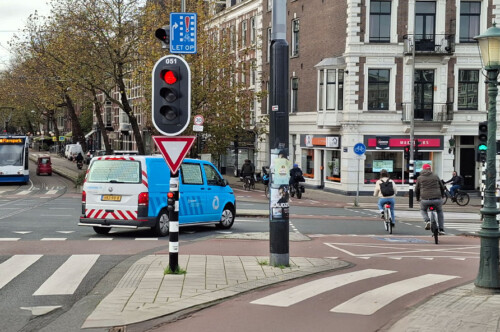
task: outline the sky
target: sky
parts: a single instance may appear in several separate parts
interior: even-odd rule
[[[48,4],[47,5],[48,0],[0,0],[0,70],[4,70],[10,59],[8,41],[25,26],[29,15],[37,11],[39,15],[46,16],[49,14],[50,8]]]

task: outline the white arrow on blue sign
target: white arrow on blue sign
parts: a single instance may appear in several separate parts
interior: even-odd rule
[[[359,155],[363,155],[366,151],[366,146],[362,143],[357,143],[354,147],[353,149],[356,154]]]
[[[197,13],[170,13],[170,53],[175,54],[193,54],[197,53]]]

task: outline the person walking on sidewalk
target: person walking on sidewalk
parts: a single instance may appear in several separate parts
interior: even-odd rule
[[[392,227],[396,226],[395,225],[395,197],[397,194],[397,188],[393,180],[392,181],[389,177],[388,171],[383,168],[380,172],[380,179],[376,183],[374,191],[373,196],[379,197],[378,204],[379,211],[381,212],[381,219],[385,219],[384,212],[384,206],[386,203],[390,203],[390,209],[392,217]]]
[[[429,230],[430,228],[430,220],[427,211],[429,206],[433,205],[436,209],[439,227],[439,235],[445,235],[444,228],[444,217],[442,205],[442,199],[445,195],[445,189],[443,183],[439,177],[431,171],[431,166],[428,164],[424,164],[417,181],[415,192],[417,201],[420,201],[420,210],[426,224],[424,229]]]

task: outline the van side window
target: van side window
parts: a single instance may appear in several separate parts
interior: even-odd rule
[[[205,164],[203,164],[206,175],[208,185],[218,185],[220,184],[222,180],[220,176],[213,166]]]
[[[183,184],[187,184],[200,185],[204,183],[203,180],[201,169],[201,165],[198,164],[194,164],[186,163],[181,165],[182,182]]]

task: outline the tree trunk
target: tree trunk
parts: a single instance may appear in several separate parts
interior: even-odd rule
[[[139,155],[145,155],[145,149],[144,144],[140,130],[139,125],[138,127],[137,119],[133,113],[126,94],[126,88],[121,76],[117,83],[120,89],[120,93],[123,107],[123,111],[127,114],[128,118],[133,130],[134,136],[138,150]]]
[[[71,118],[72,122],[72,134],[78,143],[79,142],[82,147],[82,151],[87,151],[86,141],[81,128],[74,106],[73,102],[70,96],[66,93],[64,95],[66,103],[66,107]]]
[[[102,116],[101,110],[102,105],[99,101],[96,94],[95,90],[93,90],[94,104],[95,112],[98,124],[98,130],[97,135],[102,135],[102,137],[106,152],[106,154],[111,154],[112,150],[109,139],[108,134],[105,128],[104,122]]]

